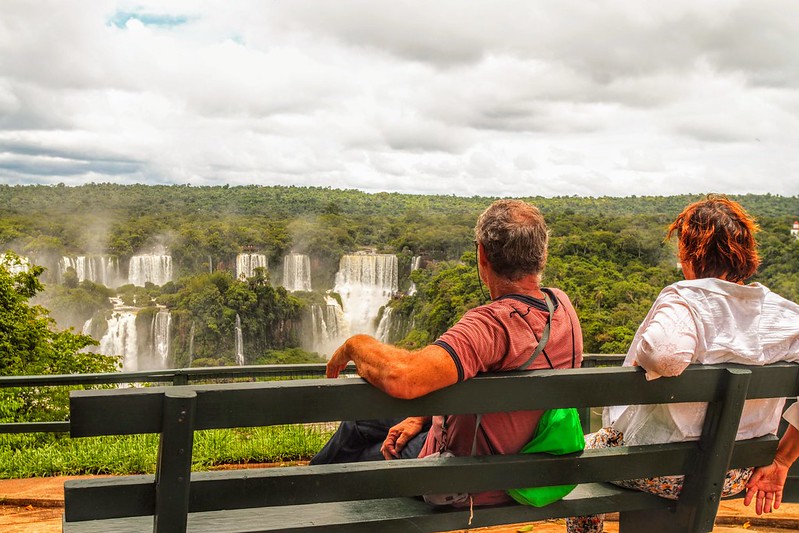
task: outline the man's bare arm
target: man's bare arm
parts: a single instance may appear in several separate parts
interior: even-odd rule
[[[327,365],[327,377],[337,377],[350,360],[354,362],[359,375],[391,396],[406,399],[415,398],[456,383],[458,378],[457,366],[447,351],[435,344],[413,352],[385,344],[367,335],[355,335],[347,340],[333,355]]]

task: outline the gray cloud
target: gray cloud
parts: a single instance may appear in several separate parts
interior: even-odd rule
[[[98,0],[81,4],[81,9],[55,0],[36,3],[13,0],[0,6],[0,182],[80,184],[89,181],[213,184],[296,184],[414,192],[497,195],[558,194],[667,194],[705,190],[798,194],[796,145],[799,140],[799,57],[794,52],[799,31],[799,5],[791,0],[723,0],[658,2],[654,0],[539,3],[517,0],[372,2],[364,0],[214,3],[164,3],[151,0]]]

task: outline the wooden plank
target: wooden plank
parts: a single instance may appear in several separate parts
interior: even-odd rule
[[[317,531],[370,533],[375,531],[404,533],[408,531],[431,532],[465,528],[468,523],[469,509],[434,508],[419,500],[408,498],[393,498],[350,502],[342,502],[243,510],[230,510],[189,514],[188,531],[192,533],[209,532],[217,533],[282,531],[301,532]],[[631,491],[607,484],[589,484],[580,486],[563,500],[543,508],[538,508],[513,504],[500,506],[475,508],[472,527],[534,521],[548,518],[573,516],[577,514],[593,514],[631,508],[657,509],[672,506],[673,502],[636,491]],[[150,517],[133,518],[71,523],[64,523],[64,533],[110,533],[144,531],[149,523]]]
[[[67,421],[54,421],[52,422],[34,422],[12,423],[4,423],[0,424],[0,433],[25,433],[48,432],[70,432],[70,423]]]
[[[695,445],[687,442],[668,445],[588,450],[581,456],[551,456],[545,455],[484,457],[476,467],[472,458],[445,459],[442,467],[436,460],[402,461],[257,469],[192,473],[190,512],[251,507],[325,502],[349,499],[416,495],[425,491],[474,490],[567,483],[606,481],[611,477],[634,478],[671,472],[684,472],[687,458],[695,453]],[[66,516],[69,521],[154,514],[154,476],[126,476],[121,477],[66,481],[65,486]],[[777,438],[770,436],[736,443],[730,467],[748,466],[769,463],[776,448]]]
[[[528,486],[537,486],[604,481],[616,478],[633,478],[684,472],[696,451],[696,445],[691,443],[586,450],[582,455],[558,456],[543,454],[445,458],[311,466],[307,467],[287,467],[192,473],[191,482],[190,512],[194,512],[355,500],[419,495],[424,493],[473,492]],[[153,500],[146,497],[153,492],[152,477],[137,476],[139,494],[132,495],[133,483],[127,482],[117,487],[117,478],[68,481],[65,485],[65,507],[86,510],[80,514],[76,509],[68,514],[69,521],[153,514]],[[99,516],[92,506],[102,509]]]
[[[197,400],[196,393],[191,390],[177,387],[166,392],[164,396],[163,417],[163,431],[159,444],[157,469],[155,483],[156,487],[154,533],[181,533],[186,531],[190,487],[192,452],[194,429],[194,420]]]
[[[724,370],[716,367],[698,366],[687,369],[682,377],[647,382],[641,369],[631,367],[522,372],[481,376],[411,401],[392,398],[358,378],[331,380],[301,380],[278,382],[189,386],[198,393],[197,429],[202,429],[329,421],[333,420],[381,418],[442,413],[481,413],[570,406],[579,407],[636,403],[665,403],[687,401],[710,401],[718,399],[719,383]],[[140,389],[71,392],[72,436],[159,432],[161,416],[158,397],[165,392],[164,386]],[[599,381],[604,387],[595,387]]]
[[[70,391],[70,437],[154,433],[160,433],[163,415],[163,395],[166,390],[162,387],[93,391]],[[141,391],[147,391],[144,395]]]
[[[254,506],[299,504],[314,501],[327,501],[356,496],[374,497],[373,489],[390,496],[418,494],[431,487],[422,484],[408,487],[415,480],[449,476],[453,470],[460,471],[467,467],[454,466],[449,468],[436,467],[433,460],[322,466],[253,469],[192,473],[190,510],[194,512]],[[530,456],[524,458],[549,464],[547,469],[541,468],[537,462],[521,471],[515,456],[497,456],[486,458],[481,475],[502,479],[507,471],[513,472],[513,478],[530,485],[566,483],[564,470],[573,470],[576,482],[607,480],[607,469],[628,468],[625,477],[634,478],[677,467],[683,460],[678,456],[688,444],[680,443],[676,445],[664,445],[657,449],[659,470],[629,470],[639,468],[635,461],[643,461],[646,468],[652,467],[641,447],[586,451],[579,463],[574,457]],[[155,508],[155,481],[152,475],[70,480],[64,484],[65,518],[69,522],[114,517],[152,515]],[[736,468],[770,463],[779,440],[773,435],[736,443],[730,466]],[[598,462],[611,455],[612,466],[603,466]],[[485,474],[491,463],[497,464],[497,472]],[[457,458],[462,463],[470,463],[469,458]],[[389,490],[385,487],[401,487],[403,490]],[[435,474],[431,475],[424,471],[429,468]],[[412,481],[402,480],[403,475]]]
[[[64,482],[64,498],[65,502],[64,517],[65,522],[73,522],[131,516],[153,515],[155,507],[155,479],[153,475],[131,475],[122,476],[68,480]],[[150,521],[150,530],[153,522]]]
[[[755,367],[740,365],[724,365],[730,368],[735,367],[748,369],[752,371],[752,377],[749,384],[747,395],[748,399],[783,397],[794,397],[799,395],[799,363],[776,363],[760,367]]]

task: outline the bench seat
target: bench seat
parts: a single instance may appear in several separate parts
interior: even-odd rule
[[[761,368],[742,368],[734,365],[689,367],[679,378],[646,382],[641,369],[627,368],[521,372],[478,377],[413,400],[395,400],[359,379],[206,385],[128,390],[72,391],[71,396],[71,435],[78,436],[161,433],[156,475],[66,481],[63,532],[150,531],[156,533],[293,531],[371,532],[446,531],[468,528],[470,509],[434,508],[413,496],[421,494],[502,490],[509,488],[578,484],[578,488],[563,500],[542,508],[512,504],[495,507],[475,507],[471,528],[619,511],[621,532],[705,533],[712,529],[726,469],[770,463],[778,441],[773,435],[739,442],[734,441],[745,400],[795,395],[799,369],[796,364],[779,364]],[[561,456],[543,454],[458,457],[214,472],[191,472],[191,452],[195,430],[434,414],[444,412],[464,414],[548,408],[708,401],[707,415],[699,441],[599,449]],[[640,478],[674,474],[688,474],[680,500],[673,501],[609,484],[608,480]]]
[[[501,524],[537,521],[552,518],[607,512],[623,512],[629,510],[668,509],[674,506],[674,502],[634,490],[629,490],[607,483],[589,483],[580,485],[565,498],[544,508],[538,508],[513,504],[475,508],[472,525],[468,527],[469,509],[435,508],[416,498],[397,498],[217,511],[190,513],[188,517],[188,529],[190,533],[211,532],[215,533],[288,531],[293,532],[319,531],[342,532],[408,532],[408,519],[413,519],[413,531],[433,532]],[[152,528],[153,516],[134,517],[78,522],[64,522],[64,533],[114,533],[147,531]]]

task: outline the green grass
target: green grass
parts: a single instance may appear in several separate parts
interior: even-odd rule
[[[127,474],[154,473],[158,446],[157,435],[141,435],[71,439],[65,436],[20,434],[16,435],[0,435],[0,478],[18,478],[90,474]],[[265,463],[307,459],[317,452],[329,438],[331,432],[316,426],[286,426],[197,431],[194,435],[193,469],[202,470],[226,464]]]

